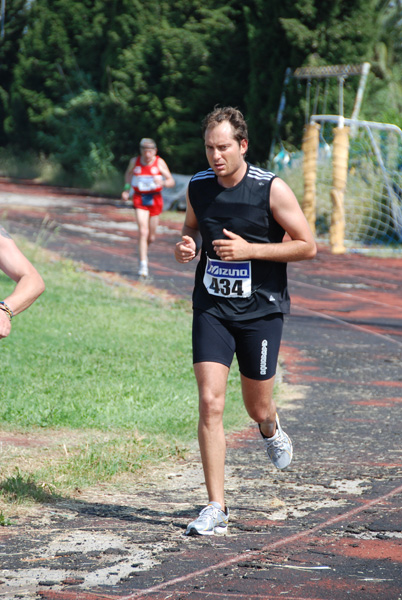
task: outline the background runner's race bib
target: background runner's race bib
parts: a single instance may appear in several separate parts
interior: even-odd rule
[[[157,188],[157,186],[154,180],[154,177],[149,175],[139,175],[141,176],[134,175],[132,179],[131,185],[136,188],[141,192],[148,192],[153,190]]]
[[[223,261],[215,259],[210,259],[207,255],[207,263],[205,272],[203,282],[209,294],[227,298],[245,298],[251,296],[251,261],[243,261],[239,262],[227,261]]]

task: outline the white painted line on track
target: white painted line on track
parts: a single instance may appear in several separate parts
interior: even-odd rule
[[[384,495],[366,502],[340,515],[331,518],[307,530],[289,536],[275,542],[271,542],[262,548],[257,552],[246,552],[204,568],[192,572],[184,576],[178,577],[143,590],[139,590],[127,596],[121,596],[118,600],[132,600],[136,598],[146,597],[149,594],[166,588],[176,584],[185,582],[195,577],[204,575],[210,572],[230,566],[244,560],[248,560],[258,558],[262,554],[280,547],[295,543],[319,531],[342,521],[347,520],[351,517],[360,513],[375,505],[383,502],[395,495],[402,493],[402,484]]]
[[[317,290],[330,292],[332,294],[338,294],[342,296],[345,296],[359,302],[364,302],[391,308],[396,311],[402,311],[402,306],[398,305],[393,305],[375,300],[371,298],[366,298],[363,296],[359,296],[352,294],[352,293],[316,285],[292,279],[289,279],[289,283],[293,285],[297,285],[305,287],[312,288]]]
[[[296,306],[293,313],[294,315],[297,311],[303,314],[308,314],[323,318],[323,319],[330,320],[343,325],[383,339],[385,341],[393,343],[402,346],[402,342],[387,335],[376,332],[367,327],[355,324],[337,317],[332,316],[327,314],[323,312],[316,311],[302,307]]]

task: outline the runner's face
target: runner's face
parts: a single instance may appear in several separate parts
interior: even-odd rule
[[[210,166],[218,177],[221,183],[231,185],[235,185],[239,179],[243,176],[246,164],[244,159],[248,145],[247,140],[243,140],[239,143],[233,136],[233,129],[231,125],[227,120],[214,126],[208,127],[205,133],[205,144],[207,160]]]
[[[141,162],[144,164],[148,164],[152,163],[153,160],[156,155],[156,148],[151,146],[142,146],[140,147],[141,155]]]

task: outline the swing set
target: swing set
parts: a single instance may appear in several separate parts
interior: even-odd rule
[[[317,116],[317,112],[323,80],[325,80],[321,115],[327,115],[327,104],[330,80],[334,78],[338,78],[338,99],[339,107],[338,113],[339,128],[344,125],[344,87],[346,79],[350,76],[361,75],[351,119],[357,120],[368,75],[370,70],[370,62],[359,65],[338,65],[314,67],[298,67],[294,72],[288,67],[286,71],[276,121],[276,134],[273,139],[269,154],[269,160],[280,164],[280,158],[289,153],[285,149],[279,134],[286,104],[286,92],[291,79],[306,80],[305,126],[309,125],[310,119]],[[327,152],[329,146],[324,138],[324,126],[320,134],[320,142]],[[316,81],[314,96],[313,108],[310,114],[313,80]],[[275,155],[275,146],[279,142],[280,148],[279,153]]]

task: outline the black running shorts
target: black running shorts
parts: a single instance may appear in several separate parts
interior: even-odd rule
[[[256,380],[266,380],[275,375],[283,326],[283,313],[270,314],[262,318],[236,322],[223,320],[201,310],[194,309],[193,316],[193,363],[206,362],[215,362],[223,364],[230,368],[235,352],[238,360],[240,372],[246,377]]]

